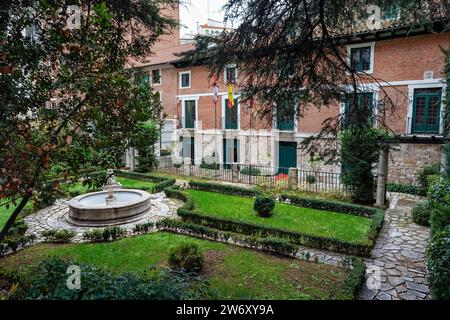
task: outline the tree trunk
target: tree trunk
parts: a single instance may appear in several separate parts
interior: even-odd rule
[[[31,192],[25,194],[20,203],[15,209],[14,211],[8,220],[0,233],[0,242],[4,240],[6,237],[10,228],[11,228],[13,224],[22,210],[28,202],[31,197]]]

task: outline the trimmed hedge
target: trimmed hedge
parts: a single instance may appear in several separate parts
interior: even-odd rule
[[[408,194],[420,196],[426,196],[427,194],[427,190],[422,188],[423,187],[413,185],[409,185],[394,183],[387,183],[387,191],[391,192],[395,192]]]
[[[450,300],[450,228],[447,229],[434,235],[427,249],[426,256],[427,254],[427,265],[429,272],[428,277],[432,298],[440,300]]]
[[[241,234],[233,233],[207,227],[193,223],[167,218],[160,221],[155,224],[159,229],[171,232],[176,232],[181,230],[187,232],[191,235],[203,238],[210,238],[218,241],[223,240],[227,241],[231,238],[250,247],[269,252],[274,252],[278,254],[293,257],[298,250],[298,247],[285,239],[273,238],[260,238],[245,236]]]
[[[158,183],[153,187],[146,190],[149,191],[153,193],[157,193],[162,191],[167,187],[174,185],[176,181],[175,179],[162,177],[154,175],[134,172],[122,171],[119,171],[121,170],[115,172],[116,176],[121,177],[137,180]]]
[[[185,221],[211,228],[248,235],[262,237],[260,238],[274,237],[282,239],[286,239],[297,245],[303,245],[315,248],[333,251],[350,255],[369,256],[373,247],[376,237],[381,229],[384,218],[384,212],[376,209],[341,203],[342,207],[347,206],[351,207],[362,216],[364,212],[370,212],[365,210],[373,210],[372,222],[368,234],[370,244],[357,244],[342,240],[331,238],[317,236],[304,233],[285,230],[280,228],[268,227],[263,225],[216,217],[203,214],[199,214],[195,212],[195,203],[191,196],[182,192],[176,188],[166,188],[164,191],[168,197],[176,198],[186,203],[177,210],[178,215]],[[323,200],[311,199],[315,205]],[[329,201],[323,201],[326,203],[336,203]],[[203,182],[198,184],[203,186]],[[238,187],[232,188],[243,189]]]
[[[365,217],[372,218],[378,210],[373,208],[329,200],[318,199],[296,196],[283,193],[279,199],[283,202],[290,201],[290,203],[296,206],[335,212],[353,215]]]
[[[245,197],[255,197],[263,194],[259,190],[245,188],[231,185],[223,184],[218,184],[206,182],[194,181],[189,181],[189,187],[196,190],[206,191],[219,193],[238,196]]]
[[[416,224],[424,226],[428,226],[431,224],[429,224],[431,209],[429,204],[428,201],[420,201],[413,207],[411,212],[412,216],[412,219]]]
[[[343,287],[337,296],[337,299],[342,300],[352,300],[356,299],[363,284],[365,279],[366,267],[363,259],[357,257],[353,257],[348,261],[351,266],[351,269],[344,283]]]

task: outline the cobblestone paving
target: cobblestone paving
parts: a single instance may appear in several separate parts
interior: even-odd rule
[[[63,229],[72,230],[77,233],[73,240],[75,242],[81,242],[83,233],[93,227],[85,227],[75,226],[67,222],[66,219],[69,210],[68,205],[69,200],[60,199],[52,206],[39,211],[32,215],[26,217],[25,220],[29,227],[27,233],[35,234],[37,238],[36,242],[40,242],[43,240],[41,235],[43,231],[51,229]],[[124,228],[128,231],[132,231],[133,227],[137,224],[148,222],[155,222],[167,218],[177,218],[176,211],[181,204],[181,202],[177,200],[167,198],[163,192],[151,195],[151,200],[152,206],[150,211],[141,216],[136,220],[120,226]]]
[[[366,282],[363,286],[360,292],[360,299],[367,300],[418,300],[429,299],[429,289],[426,278],[427,274],[425,259],[425,251],[429,237],[429,229],[415,224],[411,218],[411,208],[415,203],[412,201],[393,199],[393,204],[390,209],[386,211],[384,224],[372,253],[371,259],[366,260],[367,269],[366,272]]]

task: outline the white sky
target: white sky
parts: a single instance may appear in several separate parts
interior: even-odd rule
[[[226,4],[227,0],[185,0],[186,4],[180,6],[180,17],[182,28],[181,26],[180,32],[181,36],[187,33],[197,33],[197,21],[200,25],[206,23],[208,18],[215,19],[213,20],[223,21],[223,11],[220,9]]]

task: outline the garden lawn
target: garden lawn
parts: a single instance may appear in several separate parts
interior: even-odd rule
[[[15,208],[19,203],[20,202],[20,198],[16,203],[16,206],[13,205],[9,205],[11,206],[7,209],[5,205],[1,205],[2,204],[6,202],[7,201],[4,201],[0,202],[0,231],[3,228],[11,214],[12,214]]]
[[[195,209],[197,213],[203,214],[220,218],[232,219],[296,232],[300,232],[312,235],[333,238],[346,241],[357,244],[364,244],[369,243],[368,234],[370,227],[371,219],[352,215],[306,208],[280,203],[276,203],[273,216],[269,218],[258,217],[253,209],[255,199],[234,196],[196,190],[186,190],[193,198],[195,202]]]
[[[204,269],[201,274],[205,276],[220,299],[330,299],[334,298],[343,284],[347,275],[347,270],[327,265],[276,256],[248,249],[233,246],[226,244],[164,232],[159,232],[108,243],[91,244],[39,245],[29,247],[7,258],[0,259],[0,269],[4,267],[16,272],[25,266],[29,266],[50,255],[73,259],[78,262],[97,265],[115,272],[135,272],[140,273],[152,266],[167,267],[169,248],[188,241],[198,244],[205,258]]]

